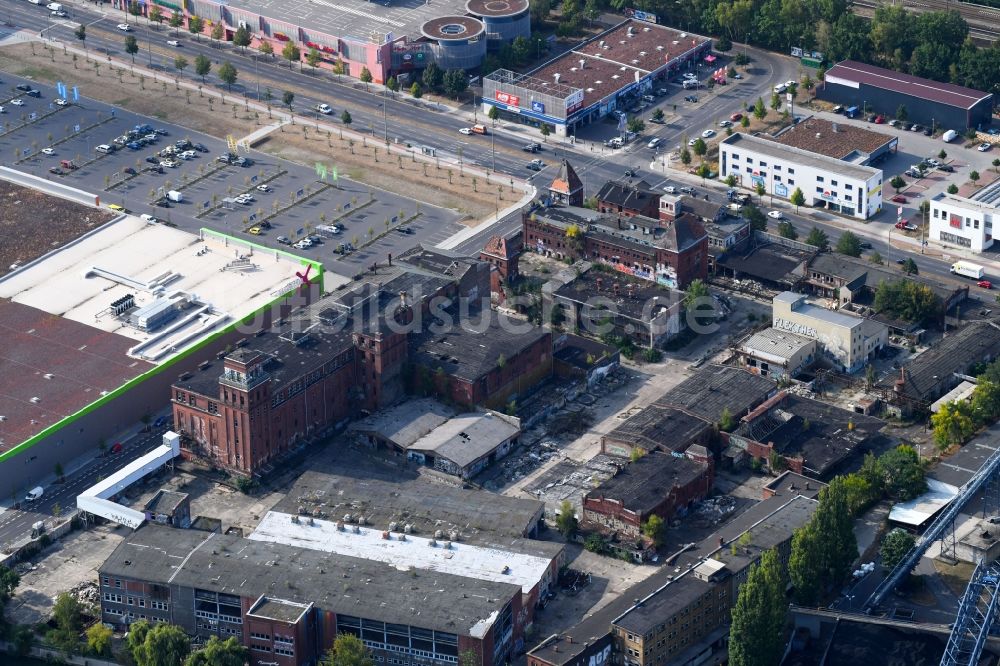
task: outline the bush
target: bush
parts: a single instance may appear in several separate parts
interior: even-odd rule
[[[235,479],[235,484],[238,490],[245,494],[249,494],[255,490],[259,484],[255,478],[243,476],[237,476]]]

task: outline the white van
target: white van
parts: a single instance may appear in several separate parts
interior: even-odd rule
[[[683,89],[687,90],[688,89],[697,88],[701,85],[699,81],[692,79],[688,79],[683,82]]]
[[[175,190],[171,190],[167,192],[167,198],[172,202],[179,203],[183,201],[183,196],[182,192]]]
[[[953,141],[958,135],[955,130],[947,130],[942,136],[942,140],[947,143]]]
[[[25,502],[33,502],[39,499],[43,496],[44,492],[43,487],[39,486],[34,488],[27,493],[25,497]]]
[[[100,153],[109,154],[114,152],[114,148],[110,145],[106,144],[101,144],[96,146],[95,150]]]

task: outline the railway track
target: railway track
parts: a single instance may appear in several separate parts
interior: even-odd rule
[[[977,4],[947,0],[902,0],[904,8],[917,12],[940,11],[958,11],[969,25],[970,35],[974,41],[981,45],[988,45],[1000,39],[1000,9]],[[854,0],[855,13],[862,16],[870,17],[874,14],[874,10],[883,3],[876,0]]]

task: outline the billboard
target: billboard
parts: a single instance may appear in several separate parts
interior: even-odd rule
[[[501,103],[510,106],[519,107],[519,97],[497,90],[495,93],[495,99]]]
[[[624,11],[625,15],[631,18],[641,21],[657,24],[658,20],[657,15],[650,13],[630,8],[626,8]]]

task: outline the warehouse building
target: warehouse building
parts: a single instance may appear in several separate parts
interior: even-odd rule
[[[804,194],[806,205],[823,208],[865,221],[882,210],[882,170],[853,163],[739,132],[724,139],[719,146],[719,179],[724,181],[732,174],[740,185],[750,190],[763,184],[765,193],[788,200],[797,188]]]
[[[460,655],[471,649],[484,666],[505,664],[522,638],[527,621],[521,605],[521,590],[515,580],[495,581],[442,571],[412,571],[385,562],[348,555],[333,557],[322,551],[204,531],[184,530],[150,524],[127,536],[99,568],[101,621],[122,631],[139,620],[170,623],[203,640],[234,637],[247,648],[250,666],[315,664],[332,645],[338,633],[360,636],[376,662],[444,666],[458,664]],[[445,560],[445,544],[437,548],[425,548]]]
[[[615,111],[627,111],[656,85],[683,69],[690,69],[710,53],[712,44],[709,38],[630,18],[526,74],[500,69],[484,77],[482,102],[484,114],[495,106],[504,120],[539,127],[546,123],[557,136],[574,135],[577,127],[597,121]]]
[[[990,125],[993,102],[992,94],[948,83],[942,83],[855,61],[842,61],[828,70],[816,93],[819,99],[846,106],[854,106],[894,118],[899,107],[905,106],[909,120],[935,128],[952,129],[962,133],[969,128],[982,129]]]

